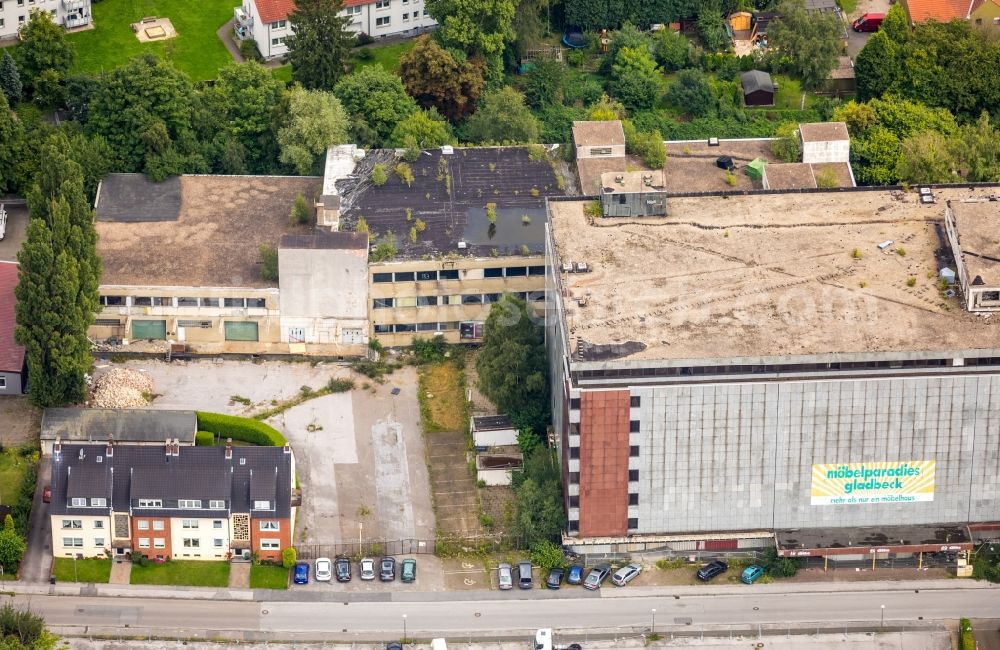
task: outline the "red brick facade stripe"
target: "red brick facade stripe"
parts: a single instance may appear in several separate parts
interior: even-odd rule
[[[257,555],[259,560],[281,563],[282,550],[292,545],[291,540],[291,528],[290,519],[262,519],[251,519],[251,541],[252,549]],[[261,547],[261,539],[277,539],[280,543],[279,548],[266,550]],[[280,528],[276,531],[270,530],[261,531],[260,527],[262,522],[277,522]]]
[[[622,536],[627,534],[630,395],[628,390],[612,391],[586,391],[581,394],[580,451],[580,486],[579,505],[580,511],[579,532],[581,536]]]

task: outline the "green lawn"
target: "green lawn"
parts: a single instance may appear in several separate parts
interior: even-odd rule
[[[359,58],[358,54],[362,49],[353,49],[348,61],[348,65],[351,70],[363,67],[378,64],[393,74],[398,72],[400,57],[413,48],[416,39],[408,39],[403,41],[383,46],[374,45],[362,48],[372,52],[372,58],[365,60]]]
[[[0,497],[3,503],[12,505],[17,499],[25,474],[31,466],[31,460],[21,455],[16,448],[5,448],[0,455]]]
[[[287,84],[291,82],[292,79],[291,66],[286,64],[278,67],[272,68],[272,74],[274,78],[284,82]]]
[[[71,558],[54,558],[52,572],[58,582],[108,583],[111,569],[111,559],[84,559],[75,561]]]
[[[218,69],[233,59],[215,33],[233,14],[233,9],[238,3],[231,0],[103,0],[93,4],[94,29],[69,35],[68,39],[75,47],[77,54],[76,69],[89,72],[99,72],[117,67],[133,56],[149,52],[169,59],[194,80],[214,79]],[[138,41],[130,25],[148,16],[169,17],[178,36],[166,41],[142,44]]]
[[[175,560],[159,564],[151,562],[145,567],[133,562],[131,573],[131,584],[174,585],[216,587],[223,587],[228,586],[230,564],[224,561],[207,561]]]
[[[258,564],[251,567],[250,578],[250,588],[255,589],[287,589],[289,575],[289,571],[280,566],[265,564]]]

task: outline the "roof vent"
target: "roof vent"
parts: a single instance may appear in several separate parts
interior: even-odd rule
[[[562,272],[566,273],[570,273],[574,272],[574,264],[571,262],[567,262],[562,264]]]
[[[615,182],[616,182],[623,185],[624,183],[624,175],[620,174],[619,174],[615,176]]]
[[[467,247],[467,242],[465,241],[458,241],[457,244],[457,248],[460,249],[466,249]]]
[[[585,262],[576,262],[576,272],[581,273],[588,272],[589,270],[588,264]]]
[[[647,175],[643,175],[642,177],[643,183],[645,186],[652,186],[652,182],[653,178],[651,174]]]
[[[445,145],[441,146],[441,151],[442,155],[451,155],[454,153],[454,149],[452,145]]]
[[[244,457],[245,458],[240,458],[240,465],[246,465],[246,458]]]
[[[720,145],[719,138],[717,137],[710,137],[708,140],[708,146],[714,147],[718,147]]]
[[[103,457],[101,456],[96,456],[95,459],[96,463],[102,463],[103,461]]]
[[[79,460],[83,460],[85,458],[85,454],[83,448],[80,448],[78,454],[78,458]]]

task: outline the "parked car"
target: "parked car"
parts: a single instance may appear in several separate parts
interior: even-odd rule
[[[296,584],[307,584],[309,581],[309,564],[304,562],[299,562],[294,566],[293,581]]]
[[[565,573],[564,569],[556,567],[550,570],[546,582],[546,587],[550,589],[560,589],[563,578]]]
[[[578,585],[583,582],[584,572],[584,566],[577,564],[575,564],[570,566],[568,571],[566,580],[568,584],[574,585]]]
[[[51,503],[51,498],[52,492],[50,486],[46,485],[43,489],[42,496],[42,501],[45,503]]]
[[[401,581],[405,583],[413,583],[416,579],[416,571],[417,567],[416,560],[412,558],[405,558],[401,564]]]
[[[857,32],[874,32],[878,30],[885,18],[885,13],[874,13],[870,12],[862,15],[852,23],[852,28]]]
[[[498,588],[502,590],[508,590],[513,588],[512,568],[510,564],[506,563],[501,563],[498,567]]]
[[[605,564],[596,566],[591,570],[583,584],[584,588],[591,590],[596,590],[600,588],[602,584],[607,578],[611,572],[611,567]]]
[[[726,562],[722,561],[714,561],[698,569],[696,576],[699,580],[708,581],[720,574],[728,570],[728,566]]]
[[[375,573],[375,567],[374,560],[370,558],[363,558],[360,563],[360,576],[361,580],[374,580],[376,576]]]
[[[316,581],[322,581],[327,582],[331,580],[332,576],[332,561],[328,558],[318,558],[315,562],[314,576]]]
[[[403,650],[402,644],[398,642],[391,642],[386,644],[386,650]]]
[[[395,559],[392,557],[383,557],[380,563],[380,580],[386,582],[395,580]]]
[[[742,571],[741,577],[742,583],[751,584],[760,578],[764,573],[764,568],[758,565],[751,565]]]
[[[351,562],[346,558],[337,558],[335,561],[335,571],[337,582],[349,582],[351,579]]]
[[[618,586],[625,586],[627,584],[641,573],[642,567],[637,564],[629,564],[619,569],[612,577],[612,582]]]
[[[533,587],[532,578],[532,566],[530,562],[520,562],[518,565],[518,586],[522,589],[530,589]]]

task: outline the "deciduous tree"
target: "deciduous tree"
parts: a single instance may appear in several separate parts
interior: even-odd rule
[[[883,33],[892,41],[897,44],[903,44],[908,40],[910,33],[910,24],[903,6],[899,3],[896,3],[891,6],[884,19],[877,33]]]
[[[692,116],[697,117],[706,115],[713,109],[715,97],[711,87],[704,73],[697,69],[680,70],[676,81],[667,92],[667,100],[672,104]]]
[[[413,48],[400,58],[400,75],[407,92],[424,108],[434,107],[443,115],[454,121],[472,112],[485,84],[483,76],[485,67],[482,59],[475,57],[461,61],[451,52],[442,47],[430,36],[425,35],[417,39]]]
[[[20,32],[21,40],[14,52],[22,83],[33,92],[36,81],[44,71],[51,70],[60,78],[65,76],[75,62],[75,50],[67,41],[62,26],[55,23],[50,12],[43,10],[32,10],[29,21],[23,26]]]
[[[398,123],[395,127],[389,140],[389,144],[394,147],[406,147],[408,138],[412,138],[413,144],[422,149],[437,147],[454,141],[448,123],[432,108],[426,111],[416,111]]]
[[[524,86],[525,97],[530,105],[538,107],[554,104],[561,104],[563,100],[563,91],[566,78],[566,71],[564,65],[560,62],[552,60],[539,60],[534,62],[532,69],[525,75]]]
[[[4,50],[2,59],[0,59],[0,90],[6,97],[11,106],[15,105],[21,100],[23,87],[17,67],[16,63],[8,50]]]
[[[344,74],[344,65],[355,37],[346,30],[351,18],[339,15],[343,8],[343,0],[296,0],[294,10],[288,18],[293,34],[285,39],[288,50],[285,59],[291,66],[293,79],[308,89],[331,90]]]
[[[670,29],[664,29],[657,34],[654,49],[655,56],[658,63],[667,71],[675,71],[689,67],[694,57],[694,48],[686,37]]]
[[[426,0],[425,9],[439,24],[436,36],[444,44],[472,54],[480,54],[487,63],[487,75],[496,80],[502,70],[501,59],[504,49],[516,37],[513,25],[515,13],[518,4],[517,0]]]
[[[280,161],[294,169],[296,173],[305,175],[313,172],[318,159],[332,145],[347,142],[347,117],[339,100],[333,94],[319,90],[308,90],[296,85],[289,94],[289,112],[287,125],[279,130],[277,137],[280,153]]]
[[[859,100],[863,101],[873,98],[880,97],[889,90],[900,74],[900,67],[898,46],[888,37],[884,31],[877,31],[869,40],[857,56],[854,65],[857,87],[857,95]]]
[[[5,95],[0,92],[0,140],[3,144],[0,148],[0,195],[15,190],[16,164],[21,154],[21,146],[24,135],[23,126],[9,106]]]
[[[975,182],[1000,182],[1000,132],[992,126],[988,114],[983,112],[976,122],[961,126],[951,142],[951,147],[960,173],[969,180]]]
[[[98,308],[98,283],[102,266],[96,252],[96,233],[93,226],[93,213],[85,195],[82,169],[65,154],[69,142],[55,141],[44,146],[46,165],[41,168],[28,195],[29,219],[27,238],[18,255],[20,266],[19,283],[16,290],[16,340],[25,347],[31,385],[30,398],[35,405],[46,407],[79,401],[86,396],[85,377],[91,366],[90,345],[86,333]]]
[[[342,79],[336,86],[334,91],[348,113],[354,120],[363,120],[374,132],[377,138],[376,145],[384,145],[397,124],[417,110],[416,104],[406,91],[399,76],[390,73],[380,66],[368,66]]]
[[[3,527],[0,531],[0,563],[5,569],[8,574],[14,574],[22,559],[26,548],[26,544],[23,538],[16,532],[12,516],[8,513],[4,519]]]
[[[619,51],[612,70],[611,93],[631,111],[650,108],[663,93],[664,87],[663,77],[654,60],[647,50],[626,47]]]
[[[777,59],[790,73],[801,81],[803,88],[816,89],[826,80],[833,69],[841,50],[843,38],[843,23],[837,15],[828,13],[807,13],[802,0],[788,0],[781,5],[780,16],[768,25],[769,46]]]
[[[468,140],[475,142],[507,142],[528,143],[537,142],[539,130],[538,121],[525,105],[523,95],[510,87],[504,87],[496,91],[484,95],[479,104],[478,110],[466,122],[465,129]]]
[[[908,183],[941,183],[956,182],[961,180],[954,172],[957,165],[946,137],[940,133],[932,131],[925,131],[911,136],[902,141],[900,157],[897,172],[899,179]]]

